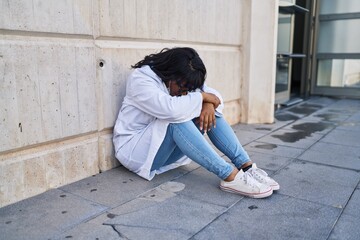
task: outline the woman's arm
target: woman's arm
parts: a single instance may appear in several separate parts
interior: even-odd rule
[[[200,115],[198,119],[199,126],[201,130],[208,131],[213,127],[215,128],[216,126],[216,115],[220,115],[222,114],[222,110],[224,106],[222,98],[219,92],[214,89],[209,87],[204,84],[203,89],[202,95],[203,99],[202,109]]]
[[[221,104],[221,101],[215,94],[203,92],[201,93],[202,95],[204,104],[205,103],[209,103],[213,104],[215,109]]]
[[[128,88],[127,89],[127,97],[131,102],[131,103],[142,111],[147,113],[159,119],[166,120],[170,122],[181,122],[188,121],[200,115],[203,100],[201,94],[198,92],[190,93],[184,96],[174,97],[163,91],[153,78],[143,78],[142,76],[137,78],[136,77],[132,78]]]
[[[224,107],[224,102],[222,97],[220,93],[216,90],[210,87],[209,87],[205,84],[204,84],[202,89],[204,93],[209,93],[213,94],[218,97],[220,101],[220,105],[218,105],[215,109],[216,113],[215,113],[217,116],[222,115],[222,111]]]

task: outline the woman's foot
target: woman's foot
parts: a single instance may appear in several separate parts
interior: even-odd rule
[[[232,181],[221,181],[220,186],[220,188],[224,191],[230,192],[254,198],[264,198],[269,196],[273,194],[273,189],[270,187],[255,180],[251,173],[245,172],[242,171],[244,170],[240,170]]]
[[[251,168],[246,171],[247,172],[248,172],[252,175],[255,180],[261,183],[271,187],[274,190],[279,190],[280,188],[279,184],[273,179],[269,177],[267,173],[263,170],[257,167],[255,163],[253,163]]]

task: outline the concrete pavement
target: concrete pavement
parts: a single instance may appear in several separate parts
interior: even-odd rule
[[[266,171],[281,184],[281,189],[267,199],[252,199],[224,192],[218,188],[219,182],[216,176],[208,172],[194,163],[157,176],[150,183],[121,167],[85,179],[5,207],[0,208],[0,239],[132,239],[334,239],[360,239],[360,100],[340,99],[314,97],[309,100],[276,113],[277,121],[273,124],[265,124],[251,125],[239,124],[232,127],[254,162]]]

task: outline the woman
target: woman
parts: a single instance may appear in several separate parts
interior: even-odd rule
[[[236,193],[255,198],[263,198],[271,195],[273,191],[279,189],[279,185],[264,172],[253,164],[231,128],[222,115],[223,101],[219,93],[205,85],[206,69],[197,52],[191,48],[174,48],[170,49],[164,49],[159,53],[149,55],[133,66],[134,70],[127,81],[126,94],[115,125],[113,140],[117,158],[122,165],[146,179],[151,180],[155,175],[188,163],[192,160],[216,175],[221,179],[220,186],[222,190]],[[212,143],[232,161],[233,165],[228,163],[219,156],[202,135],[207,133]]]

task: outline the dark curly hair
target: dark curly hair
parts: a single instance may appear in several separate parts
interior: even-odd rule
[[[150,66],[153,71],[166,83],[171,80],[175,80],[179,84],[185,85],[190,91],[192,91],[198,88],[202,88],[205,81],[206,75],[206,70],[205,66],[203,62],[196,51],[191,48],[187,47],[180,48],[164,48],[158,53],[148,55],[142,60],[130,67],[135,68],[140,68],[145,65]]]

